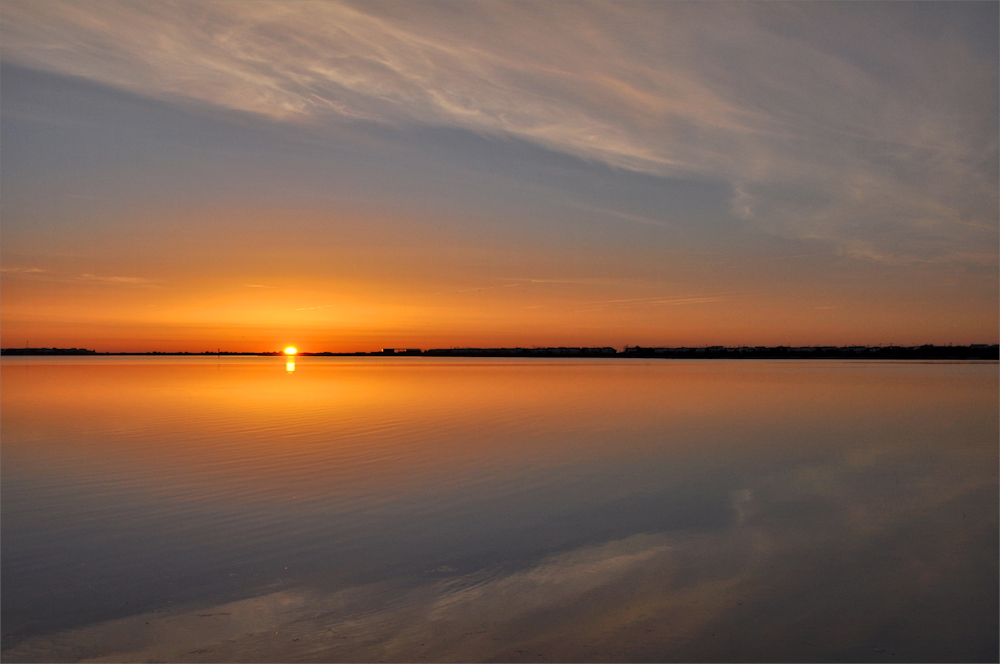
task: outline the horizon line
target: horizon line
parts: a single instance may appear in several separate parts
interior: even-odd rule
[[[215,350],[192,351],[174,350],[101,351],[76,347],[14,347],[0,348],[0,354],[5,355],[194,355],[204,355],[313,356],[317,355],[336,356],[416,356],[432,354],[479,353],[529,354],[535,352],[569,355],[610,356],[649,353],[713,353],[734,352],[749,353],[786,352],[856,352],[893,349],[912,351],[946,349],[990,350],[1000,347],[999,343],[937,344],[903,345],[890,343],[886,344],[814,345],[802,345],[752,346],[744,344],[731,346],[721,345],[681,346],[626,345],[620,349],[612,346],[453,346],[440,348],[384,347],[378,350],[330,351],[315,351],[259,350],[251,351]]]

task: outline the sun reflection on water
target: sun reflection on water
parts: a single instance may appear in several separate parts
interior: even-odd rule
[[[5,618],[18,626],[34,618],[44,627],[3,648],[8,661],[104,659],[176,661],[202,649],[218,661],[374,661],[609,661],[870,661],[874,647],[903,661],[996,661],[996,365],[712,361],[684,363],[427,358],[418,365],[383,358],[308,357],[309,370],[290,383],[277,378],[275,357],[234,358],[219,370],[215,358],[3,358]],[[175,602],[171,613],[124,615],[117,598],[127,593],[148,608]],[[191,570],[214,580],[178,589],[173,583]],[[808,643],[797,636],[810,623],[825,625]],[[294,372],[295,356],[286,355],[286,375]]]

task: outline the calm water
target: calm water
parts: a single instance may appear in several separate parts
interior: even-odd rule
[[[299,358],[293,368],[279,358],[7,358],[2,360],[2,610],[5,661],[810,661],[997,661],[998,652],[998,367],[996,363],[920,363],[362,358]]]

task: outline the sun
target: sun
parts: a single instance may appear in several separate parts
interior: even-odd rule
[[[294,346],[289,346],[284,349],[284,353],[287,355],[293,355],[297,354],[297,350]]]

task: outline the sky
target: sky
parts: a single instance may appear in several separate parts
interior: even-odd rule
[[[805,345],[997,343],[998,339],[998,2],[211,2],[5,0],[0,6],[0,321],[3,346],[84,347],[104,351],[272,351],[291,344],[303,351],[367,351],[390,347]]]

